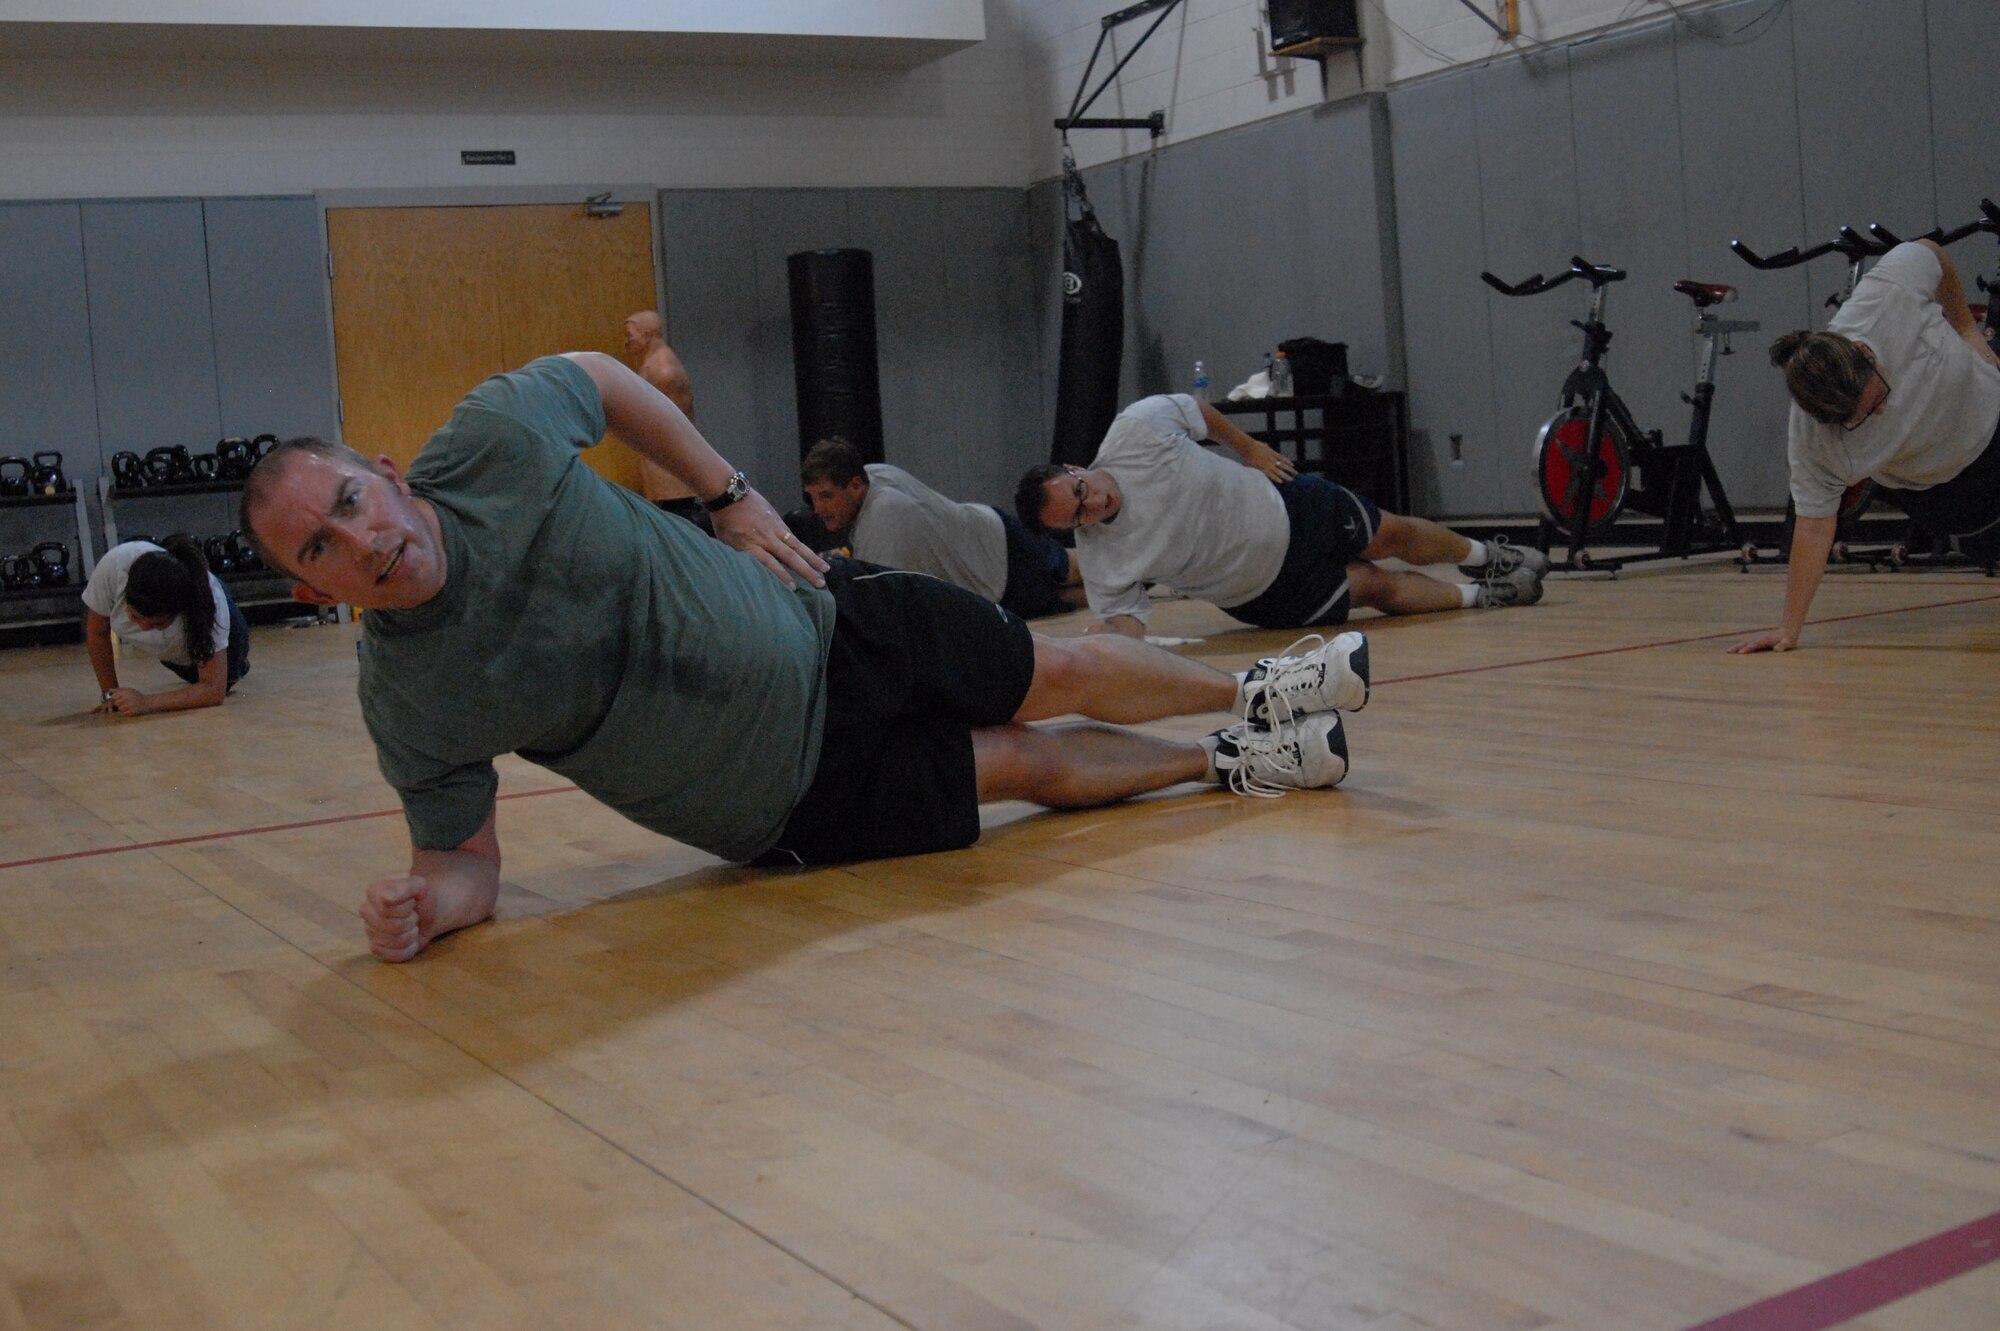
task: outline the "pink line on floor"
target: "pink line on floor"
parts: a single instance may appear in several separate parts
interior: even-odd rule
[[[2000,1258],[2000,1213],[1996,1213],[1695,1326],[1688,1331],[1823,1331],[1943,1282]]]

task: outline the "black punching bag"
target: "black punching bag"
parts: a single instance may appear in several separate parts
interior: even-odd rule
[[[1123,285],[1118,243],[1105,233],[1087,199],[1081,178],[1066,150],[1064,166],[1065,232],[1061,342],[1052,463],[1085,466],[1091,461],[1117,412],[1123,333]]]
[[[791,254],[788,261],[800,455],[824,438],[839,437],[856,447],[865,462],[881,462],[884,456],[871,252],[853,249],[827,249]]]

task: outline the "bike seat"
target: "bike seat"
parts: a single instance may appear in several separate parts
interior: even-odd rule
[[[1624,280],[1627,275],[1626,271],[1614,266],[1590,264],[1580,257],[1572,257],[1571,273],[1584,278],[1591,283],[1593,287],[1599,287],[1610,282]]]
[[[1698,309],[1733,300],[1737,290],[1729,285],[1701,283],[1688,278],[1674,282],[1674,290],[1689,297]]]

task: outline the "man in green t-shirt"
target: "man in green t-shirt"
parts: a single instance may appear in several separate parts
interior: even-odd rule
[[[245,486],[242,523],[271,564],[298,577],[310,599],[365,608],[358,694],[383,773],[400,794],[413,843],[410,872],[370,884],[361,913],[375,954],[407,961],[438,935],[488,918],[499,890],[493,757],[511,751],[550,768],[640,824],[733,861],[815,864],[959,848],[977,839],[979,803],[1010,798],[1075,809],[1204,778],[1250,795],[1338,783],[1347,765],[1336,708],[1357,709],[1367,698],[1366,640],[1354,633],[1234,677],[1135,640],[1040,638],[998,605],[932,577],[814,556],[665,396],[608,355],[546,357],[475,388],[407,470],[320,440],[292,440],[264,458]],[[719,541],[598,477],[579,458],[607,429],[704,496]],[[1092,722],[1050,728],[1025,724],[1070,714],[1118,724],[1236,708],[1246,719],[1197,741],[1177,742]]]

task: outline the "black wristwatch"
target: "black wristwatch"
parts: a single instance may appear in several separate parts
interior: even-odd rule
[[[702,501],[704,509],[710,513],[716,513],[746,497],[750,489],[745,473],[738,469],[730,478],[721,494],[714,498]]]

